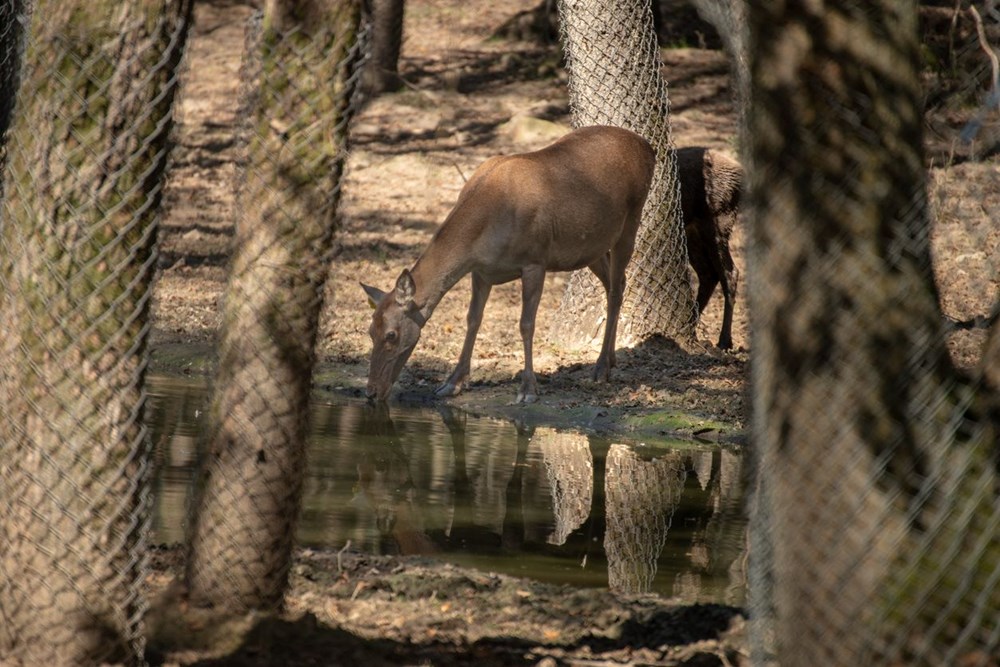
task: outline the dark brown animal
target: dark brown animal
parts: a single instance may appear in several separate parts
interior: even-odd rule
[[[717,285],[721,284],[724,301],[724,312],[718,347],[725,350],[732,347],[732,321],[739,274],[734,265],[729,246],[730,238],[738,216],[743,180],[743,170],[739,163],[717,151],[701,147],[687,147],[676,150],[680,185],[682,210],[688,249],[689,261],[698,278],[697,300],[699,315],[704,311]]]
[[[599,278],[607,293],[608,311],[602,348],[594,371],[594,379],[604,381],[615,362],[616,331],[625,284],[625,268],[632,255],[635,237],[655,166],[655,153],[647,142],[637,134],[619,128],[596,126],[577,129],[545,148],[531,153],[490,158],[476,170],[459,195],[458,201],[412,269],[402,271],[390,293],[362,285],[375,307],[369,333],[373,343],[367,390],[367,396],[383,402],[418,341],[422,328],[445,293],[467,274],[472,273],[472,297],[468,311],[466,336],[457,367],[436,393],[443,396],[459,394],[469,375],[473,347],[492,286],[520,278],[522,283],[522,310],[520,325],[525,361],[517,402],[531,402],[537,399],[537,384],[532,364],[532,342],[536,315],[546,271],[573,271],[588,266]]]

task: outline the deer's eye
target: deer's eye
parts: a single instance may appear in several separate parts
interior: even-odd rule
[[[385,333],[385,341],[388,343],[395,343],[398,337],[397,331],[391,330]]]

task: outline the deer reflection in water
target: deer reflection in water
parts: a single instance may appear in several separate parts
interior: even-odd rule
[[[529,435],[519,432],[511,447],[507,432],[478,438],[471,459],[466,446],[467,414],[442,405],[439,413],[449,433],[452,457],[447,476],[448,486],[441,494],[450,500],[445,508],[426,501],[437,474],[421,474],[420,466],[433,456],[421,457],[424,461],[412,461],[400,435],[384,402],[364,405],[358,433],[364,436],[366,447],[357,466],[357,478],[351,503],[362,521],[366,515],[378,532],[380,551],[403,554],[428,554],[443,551],[498,551],[504,546],[505,536],[516,533],[511,524],[517,524],[518,513],[507,508],[520,506],[520,500],[510,493],[521,488],[520,473]],[[414,474],[423,478],[420,485],[414,483]]]
[[[366,436],[367,447],[358,464],[352,505],[374,523],[381,551],[406,555],[452,552],[507,554],[539,552],[590,568],[607,567],[609,588],[622,593],[651,592],[665,552],[685,562],[671,565],[669,593],[688,599],[699,599],[704,577],[727,581],[725,595],[728,602],[742,602],[744,551],[740,456],[722,449],[648,450],[642,455],[634,448],[593,437],[545,428],[470,429],[466,413],[442,405],[437,410],[447,430],[451,457],[437,475],[421,471],[421,456],[411,456],[412,443],[395,427],[386,404],[368,404],[358,431]],[[432,495],[447,502],[430,502]]]
[[[424,531],[419,510],[414,503],[413,493],[414,487],[407,455],[400,443],[398,435],[385,403],[364,406],[359,432],[366,437],[366,446],[357,465],[357,481],[350,503],[363,517],[367,515],[374,524],[380,540],[380,551],[409,554],[430,554],[439,550],[436,544]]]

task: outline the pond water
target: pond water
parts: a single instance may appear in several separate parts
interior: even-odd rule
[[[682,442],[631,442],[539,427],[527,430],[505,421],[472,417],[448,407],[374,409],[363,401],[313,402],[308,466],[298,538],[302,546],[333,549],[345,547],[380,554],[422,554],[475,568],[575,586],[604,587],[627,594],[652,592],[690,602],[744,603],[746,523],[742,510],[742,455],[731,448]],[[199,458],[208,397],[205,382],[151,377],[147,420],[156,450],[154,541],[170,543],[183,541],[185,512]]]

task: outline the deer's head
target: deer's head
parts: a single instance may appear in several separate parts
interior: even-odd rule
[[[415,284],[409,270],[404,270],[397,279],[395,287],[388,293],[361,283],[374,310],[369,332],[373,345],[366,394],[369,399],[386,400],[394,383],[417,343],[425,320],[414,301]]]

